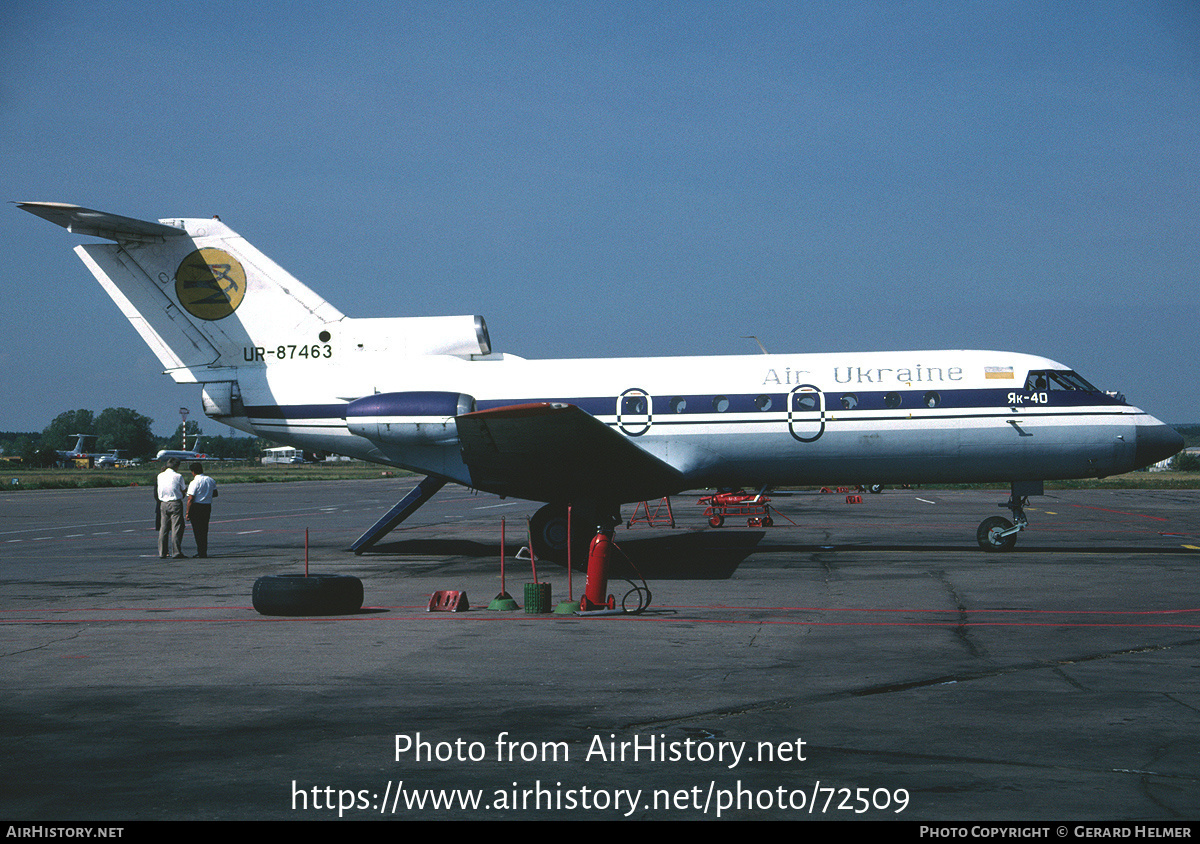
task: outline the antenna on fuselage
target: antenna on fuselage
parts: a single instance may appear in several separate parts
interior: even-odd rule
[[[744,336],[740,339],[751,339],[755,341],[761,350],[764,355],[769,354],[762,342],[761,342],[757,336],[749,335],[751,336]]]

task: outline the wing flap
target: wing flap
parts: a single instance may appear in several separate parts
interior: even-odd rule
[[[678,491],[684,486],[681,472],[645,451],[597,419],[572,404],[540,403],[494,408],[455,417],[463,455],[475,487],[505,495],[541,501],[574,501],[595,500],[618,503],[658,498]]]

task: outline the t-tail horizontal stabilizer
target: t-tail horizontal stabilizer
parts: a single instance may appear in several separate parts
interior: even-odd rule
[[[61,226],[73,233],[99,237],[119,242],[162,242],[169,237],[184,236],[188,233],[184,229],[157,222],[145,221],[90,209],[66,203],[36,202],[18,202],[18,207],[44,219]]]

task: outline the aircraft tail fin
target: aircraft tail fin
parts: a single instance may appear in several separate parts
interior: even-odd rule
[[[204,384],[204,413],[232,425],[243,413],[247,385],[259,385],[252,399],[260,403],[272,401],[261,388],[266,367],[296,368],[302,379],[353,360],[394,367],[399,356],[450,355],[471,358],[491,353],[486,325],[480,316],[410,317],[349,319],[217,218],[144,221],[61,203],[25,202],[17,206],[71,231],[115,241],[77,246],[75,251],[177,382]]]
[[[217,218],[144,221],[65,204],[25,202],[18,207],[77,233],[106,238],[116,243],[81,245],[75,251],[159,358],[167,372],[182,384],[228,381],[233,367],[260,366],[303,349],[304,356],[331,356],[332,325],[345,319],[344,315],[280,267]]]

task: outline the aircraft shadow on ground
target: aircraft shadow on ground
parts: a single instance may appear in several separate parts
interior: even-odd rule
[[[659,580],[700,580],[729,578],[746,558],[755,551],[765,534],[759,531],[702,532],[640,538],[625,538],[617,543],[625,558],[618,554],[608,573],[609,578]],[[363,556],[450,556],[493,560],[499,565],[499,545],[456,539],[413,539],[378,544]],[[506,547],[506,566],[513,570],[529,566],[529,560],[515,557],[522,545],[510,543]],[[578,572],[586,572],[586,560],[574,561],[573,568]],[[547,561],[537,561],[551,571],[566,567]]]
[[[619,560],[612,567],[609,577],[637,579],[638,575],[648,580],[686,580],[729,579],[745,559],[757,550],[766,533],[759,531],[705,531],[678,535],[637,538],[626,538],[618,543],[628,560]]]
[[[477,558],[499,558],[499,543],[482,543],[469,540],[455,539],[413,539],[393,542],[381,542],[363,552],[363,557],[373,557],[385,555],[414,556],[447,556]],[[520,546],[512,546],[507,549],[507,553],[510,558],[514,556]]]
[[[1196,554],[1185,547],[1071,546],[1019,545],[1006,553],[987,554],[972,544],[952,543],[940,544],[774,543],[761,545],[767,531],[742,531],[725,529],[654,536],[619,538],[618,545],[624,556],[610,564],[609,578],[636,580],[718,580],[732,577],[744,560],[759,551],[805,554],[911,552],[931,554],[952,553],[976,553],[981,561],[998,563],[1048,554]],[[450,557],[499,568],[499,547],[497,543],[484,543],[462,539],[430,539],[426,538],[381,543],[364,553],[366,558],[394,557]],[[510,543],[505,547],[506,566],[511,573],[529,568],[529,559],[516,557],[524,544]],[[566,565],[539,559],[538,564],[548,573],[562,570]],[[581,575],[586,572],[587,560],[574,560],[574,570]]]
[[[1108,554],[1119,555],[1142,554],[1193,554],[1197,553],[1184,547],[1142,546],[1056,545],[1023,545],[1019,542],[1014,548],[998,553],[989,553],[979,548],[976,543],[948,542],[942,544],[856,543],[774,543],[759,550],[803,554],[849,552],[913,552],[930,553],[979,554],[981,559],[998,562],[1016,555],[1045,554]]]

